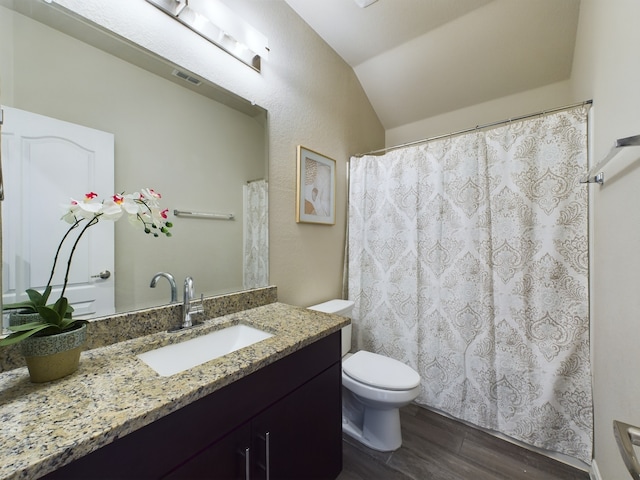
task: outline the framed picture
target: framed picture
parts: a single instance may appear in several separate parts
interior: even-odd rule
[[[297,223],[310,223],[330,225],[335,225],[335,208],[336,161],[323,155],[299,145],[297,149],[297,185],[296,218]]]

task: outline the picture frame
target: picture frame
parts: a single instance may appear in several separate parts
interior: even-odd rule
[[[296,222],[329,225],[335,225],[335,214],[336,210],[335,197],[336,173],[336,161],[326,156],[302,146],[297,145],[297,185],[296,208]]]

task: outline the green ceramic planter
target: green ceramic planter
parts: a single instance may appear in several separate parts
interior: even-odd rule
[[[54,335],[30,337],[20,342],[22,352],[25,357],[30,376],[32,382],[38,383],[52,381],[69,375],[78,369],[81,350],[86,341],[86,323],[77,328]]]

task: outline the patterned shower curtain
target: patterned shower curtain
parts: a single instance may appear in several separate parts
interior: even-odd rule
[[[244,251],[243,288],[248,289],[267,286],[269,282],[268,227],[268,184],[266,180],[255,180],[244,186],[244,231],[243,235],[244,245]]]
[[[494,128],[392,151],[380,157],[370,156],[351,159],[348,255],[348,293],[354,303],[354,336],[357,347],[402,360],[420,373],[422,382],[417,402],[541,448],[569,455],[590,464],[592,453],[592,403],[589,338],[587,189],[577,180],[587,169],[587,107],[579,107]]]

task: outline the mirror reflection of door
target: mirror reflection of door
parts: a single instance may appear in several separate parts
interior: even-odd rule
[[[71,198],[82,199],[87,192],[96,192],[101,200],[114,192],[114,138],[112,134],[9,107],[2,107],[4,111],[4,123],[2,129],[2,155],[5,195],[2,205],[3,251],[3,304],[25,300],[27,287],[43,291],[50,274],[56,249],[70,225],[60,219]],[[110,221],[101,221],[84,234],[75,251],[65,294],[74,308],[74,317],[114,314],[114,275],[100,279],[100,272],[114,271],[114,224]],[[67,240],[61,252],[53,281],[52,302],[59,297],[69,256],[73,242]]]

